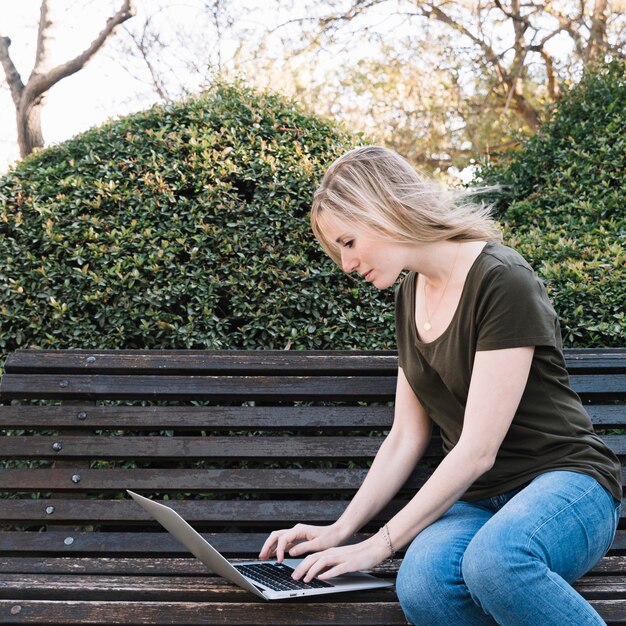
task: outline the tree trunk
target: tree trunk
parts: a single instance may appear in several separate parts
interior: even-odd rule
[[[596,0],[591,20],[592,23],[590,31],[589,42],[585,54],[585,60],[587,64],[591,64],[597,61],[601,61],[607,49],[607,34],[606,30],[607,20],[607,0]]]
[[[21,157],[28,155],[36,148],[42,148],[44,144],[41,125],[41,113],[44,102],[44,97],[40,95],[34,103],[23,102],[16,112],[17,124],[17,131],[18,143]]]

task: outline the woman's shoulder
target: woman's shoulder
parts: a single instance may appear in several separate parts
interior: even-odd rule
[[[522,267],[532,272],[533,268],[525,258],[518,252],[510,247],[498,242],[488,242],[483,249],[481,256],[483,262],[484,270],[488,271],[495,268],[507,269],[511,268]]]
[[[481,265],[480,270],[475,272],[472,277],[474,290],[483,296],[494,293],[506,296],[511,302],[533,294],[547,297],[545,293],[545,283],[534,270],[528,261],[518,252],[512,248],[500,243],[488,243],[481,254]]]

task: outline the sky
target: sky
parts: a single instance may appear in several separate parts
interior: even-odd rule
[[[232,24],[222,24],[223,36],[218,45],[208,45],[203,41],[215,36],[215,26],[208,21],[207,12],[199,9],[203,4],[212,7],[214,0],[135,0],[138,14],[126,22],[82,70],[52,86],[42,111],[42,132],[47,146],[63,141],[109,119],[144,109],[161,100],[153,87],[147,66],[134,55],[120,53],[124,43],[130,41],[125,29],[139,29],[149,14],[153,16],[159,35],[178,44],[167,47],[167,58],[161,61],[169,66],[168,78],[175,98],[201,89],[200,73],[188,67],[194,63],[201,64],[206,60],[191,57],[191,51],[206,48],[216,63],[218,50],[226,61],[233,57],[242,40],[251,51],[266,31],[278,25],[284,25],[269,39],[270,53],[278,57],[282,39],[290,36],[289,26],[284,26],[285,21],[300,17],[306,8],[306,17],[313,17],[316,10],[320,15],[333,3],[323,1],[315,3],[292,0],[291,10],[278,12],[268,0],[229,0],[228,7],[245,7],[245,12],[238,15]],[[74,57],[85,49],[101,30],[109,16],[122,5],[123,0],[50,0],[50,6],[55,9],[56,24],[52,63],[56,65]],[[11,37],[10,54],[22,78],[26,82],[34,63],[41,0],[0,0],[0,34]],[[8,87],[2,79],[0,83],[0,176],[19,156],[16,135],[15,111]],[[389,4],[383,4],[359,18],[358,26],[382,27],[398,36],[408,34],[402,20],[389,11]],[[336,62],[335,51],[322,49],[318,53],[316,75],[305,79],[310,83],[321,80],[326,68]],[[185,30],[182,38],[189,45],[180,47],[181,36],[171,29],[182,24]],[[341,57],[363,54],[363,50],[344,50]],[[155,6],[166,7],[155,15]]]
[[[49,92],[42,113],[42,129],[46,145],[61,142],[109,119],[147,108],[160,99],[152,86],[148,69],[144,64],[128,55],[120,63],[120,50],[123,34],[118,31],[81,71],[57,83]],[[58,26],[52,48],[54,65],[69,60],[86,48],[102,29],[106,21],[122,4],[122,0],[53,0]],[[10,55],[25,83],[31,71],[34,63],[40,4],[40,0],[0,0],[0,34],[11,38]],[[0,83],[0,174],[7,171],[9,165],[19,157],[15,125],[15,109],[7,84],[3,79]],[[186,37],[198,39],[206,35],[206,28],[202,30],[206,15],[200,19],[197,1],[171,0],[167,4],[168,9],[154,18],[161,21],[159,28],[165,37],[171,24],[167,11],[175,11],[177,19],[187,27]],[[191,93],[201,88],[198,76],[187,67],[190,61],[181,55],[172,54],[168,60],[172,76]],[[127,28],[133,22],[137,26],[143,23],[148,5],[154,10],[155,0],[136,0],[138,14],[126,23]],[[237,44],[236,40],[226,39],[222,45],[224,55],[232,54]],[[251,20],[261,19],[258,13],[239,27],[256,28]],[[247,0],[247,4],[254,4],[258,0]]]
[[[316,10],[321,14],[329,7],[331,0],[321,0],[316,3],[292,0],[292,9],[279,13],[269,0],[230,0],[225,3],[235,11],[245,6],[245,12],[235,16],[232,24],[221,24],[222,38],[215,45],[215,29],[202,5],[212,7],[216,0],[135,0],[138,14],[126,22],[82,70],[54,85],[48,93],[42,113],[42,129],[46,145],[61,142],[109,119],[144,109],[161,100],[154,89],[147,65],[123,49],[130,40],[124,29],[139,30],[150,14],[155,30],[163,40],[177,43],[166,47],[160,60],[160,71],[165,67],[171,96],[177,98],[201,90],[201,72],[195,71],[191,65],[206,66],[206,58],[219,59],[218,50],[225,61],[232,57],[242,41],[252,50],[263,32],[295,16],[306,7],[307,15]],[[52,65],[65,62],[83,51],[102,29],[106,21],[122,4],[124,0],[49,0],[56,17],[56,37],[52,45]],[[0,34],[11,37],[10,55],[25,83],[31,71],[34,61],[41,0],[0,0]],[[3,73],[0,82],[0,176],[19,156],[16,136],[15,109]],[[366,18],[374,29],[382,25],[397,38],[408,35],[401,22],[392,24],[388,3],[379,11],[369,11]],[[318,75],[335,60],[330,49],[318,57]],[[273,52],[279,49],[281,38],[290,36],[288,27],[280,29],[269,42]],[[205,58],[194,57],[195,51],[204,49],[209,56]],[[562,46],[555,37],[552,44]],[[314,83],[318,76],[306,80]]]

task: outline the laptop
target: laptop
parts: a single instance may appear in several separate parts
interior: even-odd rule
[[[315,579],[308,583],[293,580],[290,576],[302,559],[284,559],[282,563],[274,561],[254,561],[232,564],[215,549],[176,512],[167,506],[148,499],[127,489],[127,493],[169,532],[212,571],[256,595],[267,600],[273,600],[341,592],[390,587],[393,583],[359,572],[338,576],[327,581]]]

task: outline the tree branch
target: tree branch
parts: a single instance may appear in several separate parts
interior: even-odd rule
[[[47,70],[50,57],[50,45],[53,39],[52,33],[54,24],[52,17],[48,0],[42,0],[40,11],[40,19],[38,28],[37,47],[34,66],[31,75],[42,74]]]
[[[136,12],[134,0],[124,0],[124,4],[117,13],[108,19],[105,27],[87,49],[73,59],[51,69],[46,73],[32,76],[25,88],[29,101],[33,101],[62,79],[75,73],[84,67],[112,34],[117,26],[134,16]]]
[[[130,38],[141,56],[150,74],[153,86],[159,97],[165,102],[172,100],[167,93],[164,84],[159,78],[157,70],[151,60],[150,52],[154,52],[154,46],[159,45],[163,50],[164,46],[160,40],[158,35],[150,36],[149,30],[151,17],[148,17],[143,26],[143,30],[140,36],[132,32],[125,27],[124,28]]]
[[[548,54],[543,47],[539,51],[539,53],[542,57],[544,61],[548,83],[548,91],[552,101],[556,101],[559,96],[559,87],[552,57]]]
[[[593,14],[591,18],[591,27],[589,36],[589,40],[585,54],[585,62],[590,62],[601,58],[606,49],[607,37],[606,27],[607,23],[607,0],[596,0],[594,7]]]
[[[433,4],[424,4],[427,9],[422,7],[420,2],[418,8],[425,17],[429,18],[433,18],[446,24],[455,30],[466,36],[483,50],[487,62],[491,64],[502,79],[506,79],[507,75],[500,63],[497,55],[489,43],[476,36],[464,26],[455,21],[440,8]]]
[[[555,9],[551,3],[546,5],[545,12],[555,18],[559,23],[559,32],[566,32],[572,39],[579,55],[582,57],[584,56],[584,41],[580,31],[576,28],[576,23],[582,24],[584,20],[584,6],[581,10],[581,12],[576,21],[557,9]]]
[[[11,95],[16,107],[18,106],[24,89],[24,85],[21,79],[20,75],[11,58],[9,52],[9,48],[11,44],[10,38],[5,36],[0,35],[0,63],[2,63],[8,85],[10,89]]]

